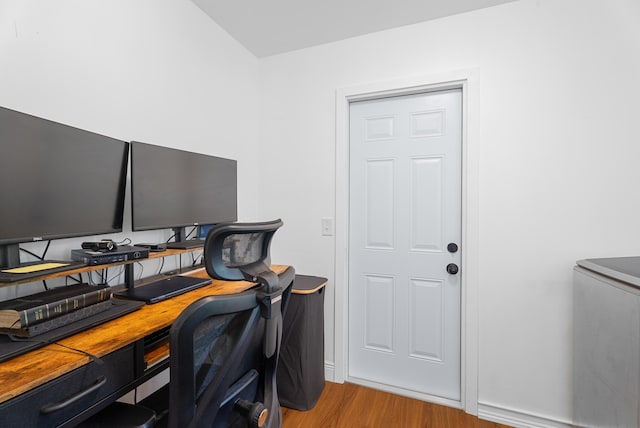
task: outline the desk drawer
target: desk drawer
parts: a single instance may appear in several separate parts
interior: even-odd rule
[[[72,418],[119,389],[134,381],[136,369],[136,353],[133,344],[112,353],[102,358],[103,364],[99,364],[94,361],[88,364],[10,400],[0,405],[0,427],[55,427]],[[86,390],[90,391],[70,404],[62,405],[65,401]]]

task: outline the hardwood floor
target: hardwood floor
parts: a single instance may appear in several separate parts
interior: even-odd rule
[[[283,428],[405,428],[509,428],[497,423],[481,420],[460,410],[395,395],[361,386],[347,383],[341,384],[326,382],[325,388],[315,407],[309,411],[303,412],[283,407]]]

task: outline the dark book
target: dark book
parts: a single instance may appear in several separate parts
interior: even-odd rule
[[[0,328],[0,333],[11,334],[15,336],[22,337],[31,338],[66,325],[92,316],[98,313],[106,311],[110,309],[112,305],[111,300],[108,300],[90,305],[51,319],[35,324],[25,328]]]
[[[111,296],[111,288],[106,285],[99,285],[80,284],[60,287],[31,295],[0,302],[0,328],[23,329],[97,303],[109,300]]]

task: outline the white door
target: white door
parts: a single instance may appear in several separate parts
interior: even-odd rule
[[[457,89],[357,102],[350,104],[349,333],[348,375],[351,380],[359,379],[453,400],[460,401],[460,272],[455,272],[461,261],[461,196],[462,92]]]

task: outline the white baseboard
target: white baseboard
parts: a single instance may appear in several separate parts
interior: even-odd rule
[[[332,363],[325,361],[325,370],[324,368],[325,374],[325,380],[333,382],[335,382],[335,365]]]
[[[511,409],[504,408],[499,406],[481,403],[478,403],[478,417],[482,419],[518,428],[568,428],[573,427],[572,423],[568,421],[561,421],[545,417]]]

